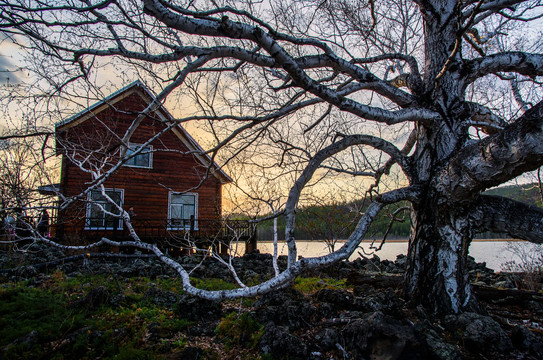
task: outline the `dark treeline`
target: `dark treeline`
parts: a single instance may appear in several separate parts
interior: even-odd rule
[[[540,188],[538,183],[529,183],[531,184],[514,185],[508,186],[504,186],[486,191],[485,194],[492,195],[501,196],[509,198],[532,205],[540,207],[542,206],[542,196],[540,192]]]
[[[340,202],[324,205],[316,205],[301,207],[297,213],[295,237],[301,240],[329,240],[346,239],[352,232],[368,204],[362,200],[348,202]],[[410,232],[410,221],[408,209],[400,210],[410,205],[406,204],[392,206],[385,209],[371,226],[366,238],[371,239],[381,239],[386,233],[388,239],[407,239]],[[502,196],[533,205],[542,207],[540,191],[537,183],[506,186],[488,190],[485,194]],[[259,224],[258,229],[258,240],[273,240],[273,221],[269,220]],[[278,236],[280,240],[284,240],[285,234],[285,225],[284,218],[280,217],[278,221]],[[479,238],[500,238],[496,234],[487,233],[478,235]]]
[[[336,240],[346,239],[353,231],[357,223],[367,207],[362,201],[354,201],[346,203],[341,202],[324,205],[315,205],[302,207],[297,211],[296,218],[296,228],[295,235],[296,239],[305,240]],[[389,226],[391,227],[388,231],[388,238],[406,238],[409,234],[410,227],[408,211],[402,211],[396,215],[396,219],[390,226],[393,213],[400,208],[398,205],[386,209],[381,213],[377,220],[372,224],[368,233],[367,238],[380,238],[386,233]],[[269,220],[258,225],[258,240],[273,240],[273,221]],[[285,223],[284,218],[280,217],[278,223],[278,234],[280,240],[284,240],[285,234]]]

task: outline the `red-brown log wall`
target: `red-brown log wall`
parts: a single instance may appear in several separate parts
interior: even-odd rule
[[[153,153],[152,169],[139,168],[124,166],[106,180],[104,187],[109,188],[124,189],[124,206],[125,210],[133,206],[138,219],[157,219],[166,221],[168,217],[168,200],[170,191],[182,192],[197,186],[205,174],[206,169],[192,154],[188,154],[189,150],[172,131],[168,131],[152,142],[153,150],[158,150]],[[133,93],[111,107],[97,114],[93,117],[58,134],[60,144],[67,144],[68,151],[78,151],[78,157],[82,157],[84,148],[101,149],[93,156],[99,159],[108,156],[118,156],[120,143],[113,132],[122,137],[138,112],[143,110],[146,104],[137,93]],[[218,219],[221,213],[221,182],[214,176],[210,174],[199,189],[189,191],[198,194],[198,219]],[[92,176],[82,171],[63,155],[61,190],[67,197],[77,195],[87,188]],[[130,141],[134,143],[143,143],[164,128],[165,124],[147,117],[139,126]],[[84,216],[85,209],[82,202],[68,210],[65,214],[70,215]],[[65,226],[66,235],[70,232],[70,226]],[[177,152],[161,152],[165,149],[179,151]]]

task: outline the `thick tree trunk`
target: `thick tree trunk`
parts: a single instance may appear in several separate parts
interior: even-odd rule
[[[437,315],[480,310],[471,292],[466,264],[468,249],[472,236],[469,212],[463,210],[467,205],[460,199],[451,198],[450,193],[442,190],[436,176],[454,153],[464,145],[468,138],[467,127],[462,125],[467,115],[463,94],[462,82],[458,74],[447,70],[461,62],[461,49],[458,45],[457,36],[460,29],[460,21],[457,1],[451,0],[431,0],[420,2],[424,20],[425,42],[425,68],[423,80],[423,91],[420,95],[421,100],[443,115],[442,120],[429,126],[419,124],[417,146],[413,157],[417,174],[413,176],[412,185],[421,185],[426,190],[422,199],[413,205],[412,226],[404,288],[405,295],[415,304],[421,304]]]
[[[481,310],[472,294],[466,263],[469,245],[471,240],[470,222],[468,216],[439,205],[435,196],[428,201],[415,207],[413,214],[413,227],[409,244],[408,261],[404,288],[405,294],[413,303],[421,304],[435,314],[447,314],[465,311],[474,311],[478,312]]]

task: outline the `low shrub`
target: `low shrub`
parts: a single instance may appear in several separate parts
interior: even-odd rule
[[[293,288],[307,295],[313,294],[320,290],[325,289],[348,289],[348,286],[346,284],[346,279],[337,280],[332,278],[305,277],[298,276],[295,280]]]
[[[194,286],[206,290],[231,290],[237,288],[235,284],[228,282],[222,279],[216,278],[205,279],[195,278],[191,278],[191,281]]]
[[[230,348],[234,346],[240,346],[251,349],[255,348],[263,334],[264,326],[254,319],[250,314],[246,312],[239,314],[237,312],[233,312],[222,319],[217,328],[216,333],[224,342],[227,348]]]
[[[515,258],[502,265],[504,271],[511,273],[509,276],[511,281],[519,288],[535,291],[540,290],[542,286],[543,274],[543,245],[537,244],[527,244],[523,242],[516,242],[510,242],[507,246],[507,251],[511,252]]]

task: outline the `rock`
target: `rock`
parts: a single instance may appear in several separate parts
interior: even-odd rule
[[[92,290],[82,299],[79,300],[74,303],[74,306],[83,308],[89,311],[93,310],[104,304],[108,301],[110,297],[110,293],[105,287],[101,286],[90,289]]]
[[[354,269],[361,270],[363,270],[364,269],[366,264],[364,263],[368,260],[364,258],[357,258],[351,262],[351,266],[352,265]]]
[[[244,254],[242,258],[245,260],[249,261],[252,260],[257,260],[261,261],[266,260],[270,260],[271,262],[272,255],[270,254],[261,254],[259,250],[255,250],[255,251],[248,253]]]
[[[122,294],[118,293],[111,296],[109,302],[112,306],[119,308],[122,306],[127,306],[129,301],[130,301],[130,298]]]
[[[389,288],[365,297],[356,297],[354,301],[353,308],[360,311],[367,312],[371,312],[380,311],[387,314],[392,315],[399,315],[404,304],[404,301],[397,296],[393,290]]]
[[[183,349],[183,350],[176,358],[176,359],[181,360],[187,360],[204,359],[205,353],[203,349],[199,347],[188,346]]]
[[[459,349],[455,346],[447,343],[429,326],[421,325],[417,325],[416,330],[419,335],[419,337],[423,338],[426,344],[426,347],[432,359],[447,360],[454,360],[461,359],[461,355]]]
[[[312,319],[316,313],[316,309],[303,294],[291,288],[286,288],[279,291],[262,295],[254,304],[255,310],[255,316],[260,323],[265,324],[270,322],[278,326],[287,326],[295,329],[308,327]]]
[[[292,335],[282,328],[269,323],[265,329],[259,343],[259,346],[263,354],[271,354],[273,358],[280,359],[286,358],[294,360],[295,359],[306,359],[308,354],[307,347],[298,337]]]
[[[316,351],[314,351],[310,353],[309,358],[311,360],[318,360],[325,359],[324,355],[320,352]]]
[[[122,338],[120,339],[126,338],[130,333],[130,329],[129,331],[126,327],[123,327],[119,328],[114,328],[113,331],[113,336],[116,338]]]
[[[445,318],[445,325],[451,332],[457,336],[458,340],[462,343],[471,351],[478,353],[505,352],[513,348],[511,341],[505,332],[495,320],[490,317],[474,313],[464,313],[459,315],[450,315]]]
[[[516,288],[516,285],[510,280],[502,280],[504,281],[499,281],[494,284],[495,287],[500,288],[508,289],[512,289]]]
[[[316,313],[315,318],[318,319],[327,318],[333,316],[337,313],[337,310],[332,304],[328,303],[316,303],[315,305],[316,309]]]
[[[386,274],[366,273],[354,272],[348,273],[346,284],[356,286],[370,285],[375,288],[391,288],[395,289],[401,286],[403,280],[402,276]]]
[[[159,288],[154,284],[151,285],[146,291],[143,296],[143,300],[153,304],[170,308],[174,307],[178,303],[180,296],[176,293],[169,291],[163,290]]]
[[[177,314],[182,318],[195,321],[200,321],[215,320],[220,318],[222,314],[222,307],[220,302],[216,301],[199,298],[188,294],[183,294],[179,297],[179,301],[177,305]]]
[[[159,334],[159,326],[157,322],[153,322],[148,325],[146,329],[143,337],[145,342],[154,342],[158,341],[160,337]]]
[[[403,254],[398,254],[395,263],[397,267],[401,269],[403,271],[405,268],[407,264],[407,256]]]
[[[34,266],[28,265],[30,266],[27,266],[21,267],[17,269],[17,276],[21,277],[22,278],[30,278],[37,275],[39,273],[38,272]]]
[[[187,333],[191,336],[214,336],[217,325],[217,323],[215,322],[205,322],[201,322],[196,324],[188,327],[187,329]]]
[[[246,284],[247,283],[251,281],[259,281],[260,277],[259,274],[252,269],[246,269],[243,274],[243,280]]]
[[[530,354],[539,359],[543,359],[543,340],[528,329],[523,326],[518,326],[513,329],[511,338],[514,346],[519,349],[529,351]]]
[[[333,328],[326,328],[313,337],[314,343],[316,348],[320,349],[320,351],[325,352],[336,349],[336,345],[339,341],[339,335],[337,330]]]
[[[344,349],[349,353],[351,358],[356,359],[423,359],[427,358],[427,352],[422,344],[417,339],[413,327],[402,324],[400,321],[393,318],[380,312],[367,314],[358,319],[346,325],[341,331],[340,336]]]
[[[522,307],[531,311],[539,315],[543,315],[543,303],[539,301],[531,300],[525,300],[522,305],[524,305]]]
[[[296,290],[291,287],[287,287],[276,291],[267,293],[261,296],[254,304],[255,307],[272,306],[280,306],[287,302],[291,302],[305,299],[305,296],[300,292]]]
[[[341,289],[325,289],[318,290],[312,297],[318,302],[331,304],[332,308],[337,311],[340,310],[348,310],[353,308],[353,304],[354,298],[353,294],[345,290]]]
[[[6,351],[9,347],[16,345],[23,345],[27,348],[29,348],[39,343],[40,341],[40,337],[38,331],[34,330],[21,337],[16,339],[10,344],[5,347],[2,351]]]

